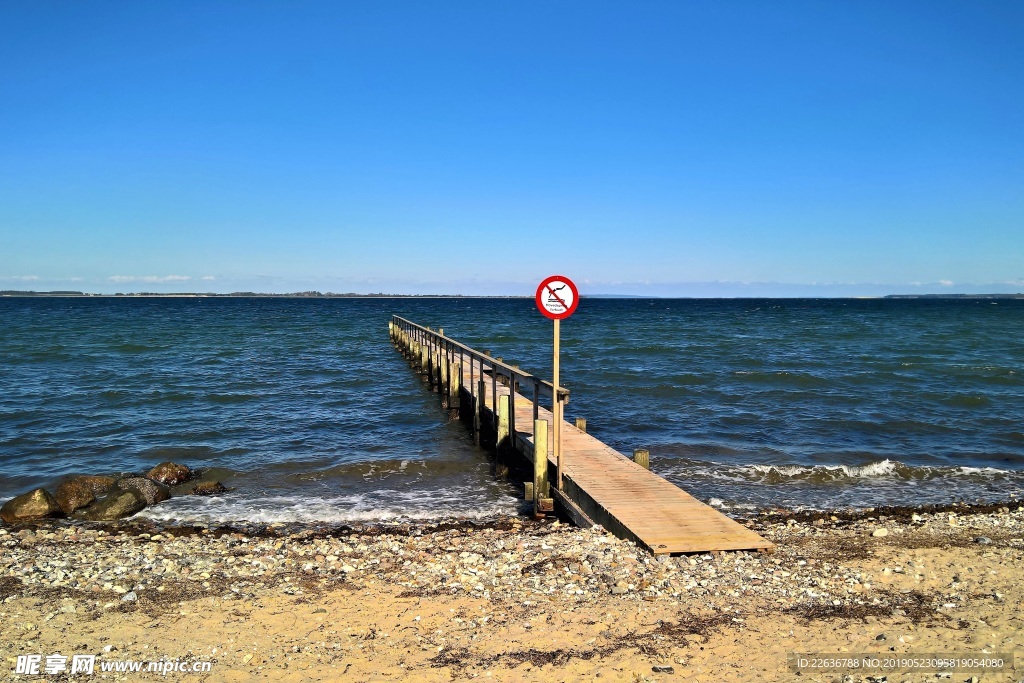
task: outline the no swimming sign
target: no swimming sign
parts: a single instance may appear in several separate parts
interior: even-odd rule
[[[579,297],[576,285],[567,276],[553,275],[543,280],[538,287],[535,298],[537,306],[541,313],[552,320],[560,320],[569,317],[577,308]]]

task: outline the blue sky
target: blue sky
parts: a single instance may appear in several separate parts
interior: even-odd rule
[[[546,274],[573,276],[583,292],[690,296],[859,295],[927,291],[1024,291],[1024,4],[1013,2],[814,2],[300,2],[6,2],[0,12],[0,289],[78,289],[88,291],[298,291],[529,294]]]

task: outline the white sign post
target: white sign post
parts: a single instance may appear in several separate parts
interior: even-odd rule
[[[544,279],[538,287],[535,297],[536,304],[541,313],[553,321],[553,396],[552,400],[553,426],[553,452],[556,463],[556,489],[562,491],[561,427],[562,417],[562,403],[559,395],[560,345],[560,320],[569,317],[577,309],[579,298],[578,290],[572,280],[563,276],[555,275]]]

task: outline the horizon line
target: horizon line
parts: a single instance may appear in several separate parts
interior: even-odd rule
[[[534,295],[512,294],[445,294],[439,293],[425,294],[334,292],[321,292],[313,290],[294,292],[262,292],[240,291],[227,293],[207,292],[132,292],[103,293],[73,290],[0,290],[0,297],[13,298],[49,297],[54,298],[307,298],[463,298],[486,299],[533,299]],[[1024,298],[1024,292],[957,293],[953,292],[933,293],[894,293],[870,295],[796,295],[770,296],[675,296],[644,294],[619,294],[607,293],[581,294],[579,298],[600,299],[641,299],[746,300],[787,299],[848,299],[863,300],[893,298],[916,299],[958,299],[989,298],[1012,299]]]

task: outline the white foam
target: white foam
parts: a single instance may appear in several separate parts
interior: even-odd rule
[[[398,491],[377,491],[372,496],[358,495],[317,498],[284,495],[257,497],[228,495],[211,497],[182,496],[144,510],[136,516],[161,521],[203,522],[209,523],[249,522],[266,523],[341,523],[400,520],[437,520],[453,518],[479,520],[518,514],[519,500],[506,495],[495,499],[478,496],[462,496],[457,492],[417,492],[414,497]]]
[[[900,463],[886,459],[885,460],[874,462],[859,466],[840,465],[839,469],[843,471],[845,475],[854,478],[870,478],[890,475],[896,472],[897,468]]]
[[[1010,471],[991,467],[979,467],[961,466],[957,468],[960,474],[967,475],[976,475],[980,474],[985,475],[999,475],[1010,474]]]
[[[897,477],[901,479],[935,478],[967,476],[985,476],[992,477],[1021,475],[1021,471],[1007,470],[991,467],[945,466],[909,466],[897,460],[884,459],[859,465],[836,464],[832,465],[783,465],[763,464],[737,465],[713,462],[691,463],[684,465],[669,466],[665,474],[688,478],[693,476],[735,481],[749,481],[772,477],[784,479],[801,479],[818,478],[822,475],[826,475],[824,480],[853,479],[873,479]]]

